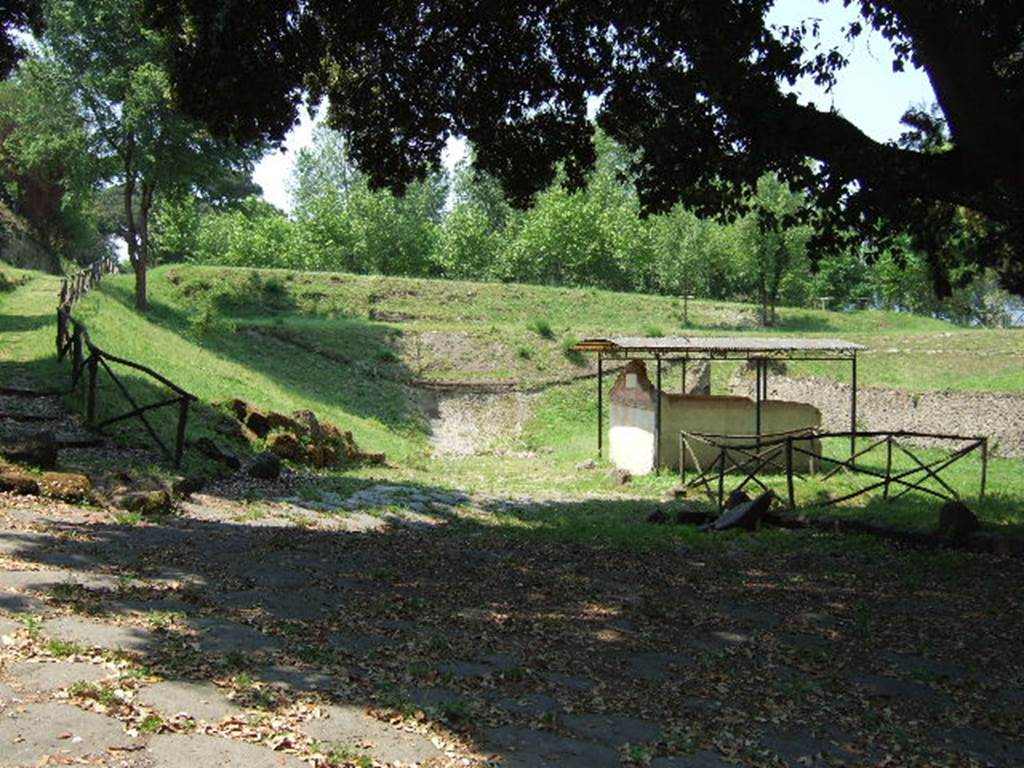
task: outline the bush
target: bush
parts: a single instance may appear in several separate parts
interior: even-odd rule
[[[554,338],[555,334],[549,322],[544,319],[534,319],[528,326],[529,329],[535,332],[542,338],[550,340]]]

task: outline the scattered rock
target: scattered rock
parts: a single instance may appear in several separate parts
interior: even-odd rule
[[[265,416],[268,425],[271,431],[290,432],[294,435],[303,433],[303,427],[301,423],[295,419],[284,414],[276,412],[268,412]]]
[[[237,470],[241,468],[241,461],[235,454],[228,450],[223,448],[211,439],[206,437],[201,437],[195,443],[195,448],[204,455],[227,466],[233,470]]]
[[[775,494],[769,490],[752,500],[740,503],[728,510],[713,522],[704,527],[708,530],[725,530],[738,527],[748,530],[752,530],[756,528],[762,516],[768,510]]]
[[[614,485],[622,486],[631,482],[632,478],[631,473],[623,469],[616,469],[611,472],[610,477]]]
[[[40,492],[39,484],[35,478],[19,468],[11,466],[0,467],[0,491],[14,493],[24,495],[38,495]]]
[[[200,491],[204,486],[206,481],[202,476],[195,475],[176,478],[172,483],[171,489],[174,495],[179,497],[186,498]]]
[[[4,456],[11,462],[26,464],[43,469],[52,469],[57,465],[59,446],[55,439],[48,433],[41,433],[27,436],[3,449]]]
[[[740,504],[749,502],[751,499],[749,495],[744,491],[740,489],[736,489],[731,492],[728,497],[725,504],[725,509],[732,509]]]
[[[255,455],[246,470],[249,475],[258,479],[275,480],[279,477],[282,467],[281,460],[276,454],[269,451],[264,451]]]
[[[588,459],[576,465],[577,471],[586,471],[593,470],[596,466],[595,460]]]
[[[286,460],[298,462],[302,461],[305,457],[305,451],[304,447],[295,434],[288,432],[280,432],[272,435],[268,442],[268,446],[269,450],[280,458]]]
[[[133,512],[149,517],[167,514],[173,511],[173,501],[169,492],[165,490],[150,490],[148,491],[134,491],[118,495],[114,499],[115,506],[126,511]]]
[[[955,540],[962,539],[979,530],[981,526],[977,517],[966,505],[959,501],[948,501],[942,505],[939,511],[939,521],[936,533],[941,536]]]
[[[77,473],[46,472],[38,479],[39,489],[44,495],[68,501],[86,501],[92,498],[93,487],[87,476]]]
[[[260,439],[266,438],[270,431],[271,427],[266,414],[252,407],[245,419],[244,424]]]
[[[663,509],[656,509],[648,515],[646,519],[648,523],[663,525],[669,523],[669,516]]]

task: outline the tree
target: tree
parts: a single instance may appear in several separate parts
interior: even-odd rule
[[[797,273],[803,283],[806,272],[806,246],[811,234],[808,227],[794,224],[804,203],[800,197],[789,190],[786,185],[770,174],[759,179],[752,211],[741,220],[737,227],[740,245],[741,261],[753,298],[759,306],[761,326],[773,326],[776,320],[776,309],[782,298],[787,279]],[[791,297],[788,303],[799,304],[806,295],[795,299]]]
[[[40,32],[42,27],[42,17],[38,0],[6,0],[0,6],[0,79],[7,77],[24,54],[24,50],[17,37],[17,33]]]
[[[135,301],[140,311],[147,308],[146,276],[150,258],[150,220],[159,196],[202,188],[211,179],[222,179],[224,168],[250,168],[255,150],[246,153],[231,143],[218,140],[176,110],[165,65],[168,51],[164,36],[144,25],[143,0],[44,0],[43,8],[47,31],[41,55],[65,71],[90,133],[93,152],[121,190],[125,241],[136,279]]]
[[[861,19],[846,30],[852,40],[872,26],[892,43],[893,67],[918,66],[929,75],[952,138],[949,148],[931,153],[873,140],[840,114],[801,103],[781,87],[807,74],[826,86],[834,83],[846,61],[840,49],[816,51],[814,24],[770,30],[764,17],[774,0],[561,3],[545,2],[470,3],[440,0],[397,3],[272,0],[254,5],[233,0],[149,0],[156,21],[174,35],[174,80],[186,108],[226,134],[280,140],[294,121],[304,85],[330,98],[330,124],[346,132],[354,160],[370,175],[371,185],[401,189],[436,165],[448,135],[465,135],[477,149],[476,165],[500,179],[511,199],[524,205],[553,180],[560,163],[569,186],[580,187],[595,158],[587,117],[588,97],[602,95],[598,124],[633,153],[637,188],[646,211],[666,211],[679,201],[696,213],[739,213],[758,179],[769,171],[810,197],[825,214],[816,217],[820,249],[850,229],[861,239],[877,232],[877,223],[904,211],[908,200],[937,201],[966,207],[989,218],[1015,248],[1013,258],[996,264],[1008,285],[1024,288],[1024,133],[1024,58],[1024,4],[1013,0],[858,0]]]

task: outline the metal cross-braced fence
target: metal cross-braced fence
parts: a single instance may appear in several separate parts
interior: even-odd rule
[[[974,452],[980,453],[979,498],[984,498],[987,477],[988,439],[984,437],[906,431],[846,432],[821,432],[813,429],[759,436],[761,437],[680,432],[680,479],[685,488],[702,487],[717,503],[720,510],[725,506],[727,476],[740,477],[740,481],[730,492],[739,491],[752,484],[766,491],[770,488],[762,477],[785,475],[789,507],[796,508],[795,481],[806,479],[807,475],[796,470],[798,463],[807,464],[812,475],[816,469],[828,469],[816,479],[825,483],[842,471],[866,476],[872,479],[867,485],[836,497],[814,501],[815,506],[835,505],[880,489],[885,499],[896,499],[914,490],[947,501],[960,500],[960,494],[941,476],[942,472]],[[834,439],[869,441],[868,445],[858,448],[848,457],[827,456],[822,447],[825,440]],[[907,441],[922,441],[933,443],[950,443],[954,445],[951,452],[939,458],[927,460],[914,451],[920,449]],[[712,448],[714,457],[705,468],[699,464],[693,442]],[[692,457],[697,469],[696,477],[686,480],[686,456]],[[884,450],[884,465],[878,467],[868,461]],[[893,467],[896,456],[909,460],[909,467]]]
[[[79,272],[64,278],[57,313],[57,336],[56,343],[58,359],[70,358],[72,367],[72,390],[85,378],[85,399],[86,423],[89,428],[99,431],[118,423],[134,418],[139,420],[151,438],[169,460],[179,467],[183,455],[187,422],[190,406],[197,398],[167,378],[147,366],[110,354],[93,343],[86,325],[72,316],[73,307],[104,275],[116,270],[116,261],[110,256]],[[143,405],[123,376],[115,372],[114,365],[143,374],[148,382],[154,382],[161,388],[170,391],[168,396]],[[118,395],[131,406],[130,410],[124,411],[99,420],[97,414],[97,404],[102,370]],[[169,447],[147,414],[165,408],[177,408],[173,450]]]

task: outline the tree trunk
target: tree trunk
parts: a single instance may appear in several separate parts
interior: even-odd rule
[[[143,180],[139,212],[138,231],[137,235],[138,247],[138,253],[134,265],[136,280],[135,306],[140,312],[144,312],[148,309],[147,280],[149,235],[149,220],[153,199],[153,187]]]

